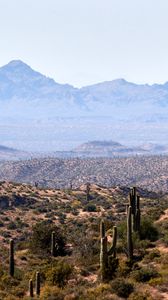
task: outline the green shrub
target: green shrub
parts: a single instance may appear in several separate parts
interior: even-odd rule
[[[156,241],[158,239],[159,235],[159,233],[157,229],[153,224],[151,220],[146,218],[142,218],[141,224],[140,235],[140,239],[144,240],[146,239],[152,241]]]
[[[33,253],[38,254],[49,254],[51,251],[51,235],[54,230],[56,234],[56,243],[57,245],[56,256],[63,256],[66,254],[65,243],[65,239],[61,233],[58,227],[45,221],[37,223],[33,226],[32,231],[32,235],[30,241],[30,249]]]
[[[78,230],[74,230],[72,237],[71,235],[71,240],[70,242],[74,244],[73,254],[75,258],[75,260],[77,260],[82,264],[89,267],[91,265],[98,262],[99,261],[100,245],[99,241],[92,232],[87,232],[87,231],[84,226],[80,226]]]
[[[121,261],[119,265],[118,272],[117,270],[117,275],[120,277],[125,277],[129,275],[132,270],[132,263],[128,260],[126,261]]]
[[[96,210],[96,205],[92,203],[88,203],[87,206],[86,204],[83,210],[85,211],[92,212],[96,212],[97,208]]]
[[[134,292],[129,296],[128,300],[154,300],[151,295],[147,292],[142,293],[144,292]]]
[[[13,230],[17,229],[17,227],[16,223],[12,222],[10,222],[7,226],[8,231],[9,230]]]
[[[133,284],[127,282],[126,280],[122,279],[117,279],[113,280],[111,284],[112,290],[117,296],[126,298],[132,293],[134,289]]]
[[[151,221],[155,221],[159,219],[161,215],[165,214],[164,213],[164,209],[161,207],[152,207],[154,208],[150,208],[148,211],[148,215],[150,216]]]
[[[41,290],[41,299],[46,300],[56,300],[54,299],[60,300],[64,300],[64,295],[63,291],[59,288],[58,287],[45,285]]]
[[[144,268],[140,268],[142,269],[134,271],[131,273],[131,277],[137,281],[140,282],[146,282],[153,278],[155,278],[159,276],[158,272],[153,268],[149,267],[150,268],[146,267]]]
[[[3,221],[0,220],[0,227],[3,227],[4,225]]]
[[[12,288],[17,286],[19,285],[19,281],[16,279],[12,277],[7,274],[4,274],[1,278],[0,284],[1,288],[7,291],[11,292],[11,290]]]
[[[119,262],[118,258],[109,257],[108,264],[107,275],[107,279],[110,280],[113,278],[118,268],[119,264]]]
[[[161,255],[159,250],[156,249],[148,253],[148,255],[146,255],[144,259],[146,263],[147,262],[154,261],[156,259],[160,258]]]
[[[46,275],[46,279],[49,284],[52,285],[57,285],[59,287],[64,287],[64,286],[67,282],[70,277],[71,273],[72,275],[73,268],[71,264],[70,266],[67,262],[63,261],[58,261],[56,265],[49,269]]]

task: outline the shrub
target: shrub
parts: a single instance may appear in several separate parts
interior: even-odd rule
[[[144,267],[146,268],[142,268],[139,270],[135,270],[137,271],[132,272],[131,277],[135,279],[136,281],[141,282],[146,282],[153,278],[155,278],[159,276],[158,272],[153,268],[149,267],[150,268]]]
[[[30,241],[30,248],[33,253],[40,254],[49,254],[51,250],[51,235],[54,230],[56,234],[56,243],[57,245],[56,256],[63,256],[66,254],[65,245],[65,239],[62,235],[58,227],[45,221],[37,223],[33,226],[32,231],[32,235]]]
[[[4,224],[0,219],[0,227],[3,227],[4,225]]]
[[[55,299],[59,300],[63,300],[64,298],[64,294],[62,290],[60,288],[56,287],[53,286],[53,287],[46,285],[42,288],[41,293],[41,298],[45,300],[53,300]]]
[[[168,233],[167,232],[163,232],[164,234],[164,236],[162,237],[162,241],[167,247],[168,245]]]
[[[129,275],[132,270],[132,263],[131,265],[130,261],[121,261],[118,269],[117,274],[119,277],[121,276],[125,277]]]
[[[116,295],[120,297],[124,297],[126,298],[132,293],[134,289],[133,284],[129,283],[123,279],[116,279],[114,280],[113,280],[111,284],[112,290]]]
[[[0,284],[1,288],[5,290],[10,292],[12,288],[13,288],[19,285],[19,281],[16,279],[12,277],[7,274],[5,274],[1,277],[1,281]]]
[[[154,300],[151,295],[147,292],[142,293],[144,292],[134,292],[129,296],[128,300]]]
[[[16,223],[12,222],[10,222],[7,226],[8,231],[9,230],[13,230],[17,229],[17,227]]]
[[[84,208],[83,210],[85,211],[92,212],[96,212],[96,205],[91,203],[88,203]]]
[[[157,229],[152,223],[150,219],[144,218],[143,218],[141,222],[140,239],[146,239],[152,241],[156,241],[158,239],[159,233]]]
[[[148,253],[148,255],[146,255],[144,259],[145,259],[145,262],[155,261],[153,260],[160,258],[161,255],[160,254],[159,250],[156,249]]]
[[[50,269],[48,271],[46,275],[47,282],[51,285],[57,285],[58,287],[62,287],[66,284],[72,273],[73,269],[73,267],[66,262],[64,261],[58,261],[57,264]]]
[[[82,264],[86,266],[90,266],[95,263],[97,263],[100,250],[100,244],[98,240],[98,238],[97,240],[92,232],[87,232],[87,234],[84,226],[83,226],[78,229],[79,230],[74,230],[74,233],[72,237],[71,235],[71,241],[74,245],[73,253],[76,260],[77,260]]]
[[[108,264],[108,268],[106,272],[107,272],[107,280],[109,280],[114,277],[115,274],[119,265],[119,261],[118,258],[109,257]]]
[[[154,207],[148,210],[148,215],[149,215],[151,220],[154,221],[158,220],[160,217],[160,216],[164,214],[164,209],[161,207]]]

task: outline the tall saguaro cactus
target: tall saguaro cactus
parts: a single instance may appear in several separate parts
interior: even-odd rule
[[[133,248],[132,233],[132,208],[130,205],[128,209],[127,220],[127,250],[129,259],[132,260],[133,256]]]
[[[140,223],[141,219],[140,206],[140,197],[141,196],[137,195],[137,201],[136,216],[136,230],[140,235]]]
[[[51,255],[54,256],[56,255],[56,248],[55,244],[56,242],[55,237],[55,233],[53,230],[51,237]]]
[[[30,280],[29,281],[29,295],[32,299],[34,297],[33,290],[33,283],[32,279]]]
[[[116,266],[118,261],[116,259],[116,253],[117,235],[117,228],[115,225],[113,228],[113,237],[112,244],[109,250],[108,251],[107,242],[107,237],[105,234],[105,225],[103,220],[101,220],[100,227],[101,244],[100,245],[100,262],[101,278],[103,282],[107,277],[107,275],[113,264],[116,268]],[[114,265],[113,263],[115,261]]]
[[[10,276],[12,276],[13,278],[14,274],[14,240],[12,239],[10,240],[9,255],[9,272]]]
[[[140,233],[140,197],[141,196],[137,195],[136,187],[132,187],[134,188],[131,188],[130,193],[130,205],[132,209],[133,221],[133,231]]]
[[[107,237],[105,235],[105,225],[103,220],[101,220],[100,227],[101,242],[100,247],[100,263],[101,275],[101,279],[104,281],[106,277],[106,271],[108,264],[107,247]]]
[[[89,181],[86,185],[86,200],[89,201],[90,199],[90,185]]]
[[[38,272],[36,272],[36,295],[39,296],[40,294],[40,273]]]

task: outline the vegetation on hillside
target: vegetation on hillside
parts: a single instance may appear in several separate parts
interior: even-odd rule
[[[82,300],[86,299],[91,300],[118,299],[141,300],[164,299],[168,293],[168,252],[167,223],[168,213],[167,196],[153,194],[152,200],[147,193],[137,201],[137,193],[131,189],[132,196],[129,196],[129,188],[107,188],[91,184],[88,195],[87,186],[83,185],[80,189],[75,190],[71,189],[64,190],[42,189],[31,185],[1,182],[0,189],[0,232],[1,246],[0,255],[1,259],[0,276],[0,299],[10,300],[21,299],[31,299]],[[14,244],[14,262],[11,250],[11,238]],[[127,244],[132,238],[133,250]],[[128,235],[128,224],[132,225]],[[132,212],[130,220],[128,211]],[[140,208],[140,219],[137,213]],[[14,270],[13,275],[10,270]]]
[[[93,184],[100,184],[107,187],[116,186],[137,186],[144,190],[160,193],[166,193],[168,189],[168,177],[167,173],[168,165],[168,156],[141,156],[107,159],[109,158],[87,158],[83,159],[75,158],[69,159],[49,158],[33,159],[25,161],[13,162],[0,162],[0,180],[4,180],[33,184],[36,180],[41,187],[59,188],[63,189],[66,188],[70,188],[71,184],[75,188],[79,188],[82,184],[86,184],[88,180]]]

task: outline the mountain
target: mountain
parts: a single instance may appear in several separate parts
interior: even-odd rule
[[[44,113],[46,106],[51,105],[48,108],[49,111],[54,108],[59,109],[59,112],[65,113],[67,110],[66,106],[68,100],[73,107],[73,101],[76,101],[74,96],[76,89],[69,85],[56,83],[54,80],[47,77],[35,71],[30,67],[26,64],[19,60],[15,60],[17,61],[12,61],[6,65],[0,68],[0,97],[1,105],[5,105],[8,107],[12,107],[14,104],[18,106],[19,104],[19,111],[14,110],[14,114],[21,116],[26,115],[29,113],[34,117],[37,111]]]
[[[79,115],[87,116],[89,115],[96,116],[101,114],[103,116],[112,116],[118,107],[121,110],[127,106],[134,108],[146,108],[147,111],[142,111],[146,114],[151,106],[155,107],[155,114],[157,109],[157,116],[160,109],[168,106],[168,83],[161,85],[139,85],[128,82],[124,79],[120,79],[101,83],[79,89],[67,84],[61,84],[57,83],[52,79],[45,76],[35,71],[26,64],[19,60],[15,60],[0,68],[0,97],[1,105],[6,104],[7,106],[17,104],[21,105],[25,103],[33,114],[33,110],[42,112],[42,116],[46,116],[47,112],[49,112],[55,116],[65,116],[63,115],[74,116],[78,110]],[[25,108],[23,112],[21,109],[16,113],[19,115],[28,113]],[[44,113],[43,109],[48,109]],[[141,113],[136,111],[135,114],[140,113]]]
[[[29,157],[30,159],[30,154],[27,153],[23,151],[20,151],[16,149],[11,148],[1,145],[0,146],[0,161],[7,160],[16,160],[25,159]]]
[[[59,151],[39,153],[40,152],[25,152],[3,146],[0,146],[0,161],[11,160],[16,161],[16,160],[39,159],[48,157],[66,159],[71,158],[114,158],[118,157],[118,158],[135,156],[144,155],[142,156],[159,155],[164,155],[162,154],[168,155],[168,145],[161,145],[149,143],[150,144],[144,144],[138,147],[128,147],[117,142],[113,141],[102,141],[92,141],[84,143],[73,149],[69,151]]]
[[[58,151],[50,153],[49,154],[50,157],[63,158],[107,158],[122,157],[126,157],[142,155],[148,155],[146,156],[155,155],[164,155],[162,154],[168,155],[168,145],[163,145],[148,143],[142,145],[138,147],[134,146],[130,147],[125,146],[120,143],[113,141],[109,140],[111,141],[92,141],[85,143],[82,144],[75,148],[70,151]]]
[[[73,152],[76,156],[81,157],[114,157],[118,156],[122,157],[123,156],[127,156],[141,154],[148,154],[149,152],[144,149],[136,147],[128,147],[121,144],[117,142],[111,141],[92,141],[83,144],[74,149]]]
[[[168,152],[168,145],[161,145],[157,144],[147,143],[148,144],[143,144],[140,148],[145,151],[156,154],[166,154],[167,156]]]
[[[167,140],[167,134],[168,118],[167,114],[168,104],[168,83],[151,85],[145,84],[140,85],[121,79],[100,83],[78,89],[68,84],[60,84],[36,71],[20,60],[15,60],[0,68],[0,139],[5,145],[27,151],[58,151],[69,150],[89,140],[111,140],[112,137],[126,145],[137,145],[149,143],[161,144],[165,144]]]

